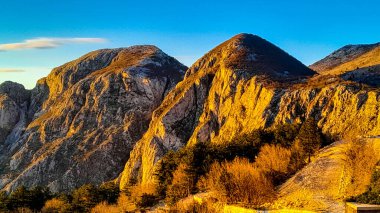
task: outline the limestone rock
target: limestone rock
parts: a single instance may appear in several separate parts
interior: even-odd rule
[[[30,97],[30,91],[26,90],[23,85],[14,82],[6,81],[0,85],[0,141],[1,147],[5,143],[7,138],[10,137],[10,133],[15,129],[18,123],[23,121],[25,111],[25,107],[28,105]]]
[[[3,158],[1,162],[1,187],[9,191],[20,185],[31,186],[41,185],[50,187],[54,191],[64,191],[73,189],[87,183],[97,184],[114,179],[120,174],[132,148],[148,127],[152,112],[161,102],[165,96],[183,77],[186,67],[154,46],[134,46],[129,48],[111,49],[95,51],[55,69],[45,78],[40,80],[31,92],[31,99],[28,112],[31,121],[24,131],[13,145],[4,147],[1,151]]]
[[[154,113],[153,117],[148,130],[134,148],[121,176],[120,185],[122,190],[137,179],[139,184],[150,184],[155,182],[154,175],[155,167],[160,158],[169,150],[175,150],[200,142],[225,143],[230,141],[234,138],[260,128],[269,128],[284,123],[301,123],[308,117],[312,116],[317,120],[319,125],[326,134],[337,135],[351,134],[362,135],[380,135],[379,90],[375,87],[364,87],[356,82],[348,81],[341,77],[317,76],[312,77],[315,73],[287,54],[268,42],[255,36],[244,34],[235,37],[217,47],[196,62],[187,72],[185,79],[172,90]]]

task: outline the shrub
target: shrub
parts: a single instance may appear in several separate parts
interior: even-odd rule
[[[371,181],[372,172],[374,169],[379,159],[378,158],[372,143],[368,143],[362,139],[347,139],[349,140],[347,148],[345,151],[346,160],[345,167],[350,178],[349,183],[350,181],[349,187],[347,190],[347,194],[355,195],[362,192],[366,190],[366,188]]]
[[[370,184],[367,191],[362,194],[359,195],[354,197],[348,198],[347,201],[352,201],[361,203],[374,204],[380,204],[380,171],[375,169],[375,170],[372,175]]]
[[[136,206],[131,200],[125,193],[120,193],[120,195],[117,202],[117,205],[120,210],[120,212],[134,212],[136,210]]]
[[[260,147],[262,144],[271,143],[274,141],[275,137],[273,133],[273,132],[266,130],[260,129],[256,129],[258,130],[253,130],[253,131],[247,134],[239,135],[238,137],[233,139],[232,142],[233,144],[248,145],[255,147]]]
[[[220,162],[227,160],[230,161],[237,157],[244,157],[253,160],[257,152],[258,148],[254,146],[245,139],[243,140],[246,142],[229,143],[220,145],[200,143],[196,144],[193,146],[184,148],[177,152],[169,151],[160,161],[156,174],[158,182],[157,191],[161,198],[165,198],[168,186],[172,184],[174,171],[175,172],[180,164],[186,165],[186,171],[187,177],[192,177],[193,181],[187,182],[194,185],[190,187],[192,192],[196,192],[196,188],[195,185],[200,177],[208,172],[211,166],[215,161]]]
[[[253,206],[257,207],[267,202],[272,201],[275,197],[275,190],[273,185],[269,179],[251,163],[246,159],[237,158],[232,162],[214,163],[212,166],[210,171],[201,182],[211,191],[215,193],[220,201],[223,201],[229,203],[242,204],[246,206]]]
[[[281,146],[289,148],[290,147],[293,145],[294,141],[297,136],[299,132],[300,127],[296,124],[289,124],[285,123],[287,124],[278,125],[273,131],[274,137],[274,143],[276,144],[280,144]]]
[[[22,213],[34,213],[34,211],[29,208],[24,207],[20,207],[18,208],[13,212]]]
[[[106,202],[102,201],[104,202],[102,202],[98,204],[93,208],[91,209],[91,213],[117,213],[121,212],[117,205],[111,205]]]
[[[135,204],[139,207],[142,208],[151,207],[155,205],[158,201],[157,196],[150,194],[148,194],[144,193],[143,195],[142,193],[141,199]]]
[[[131,200],[125,193],[120,193],[119,197],[116,204],[110,204],[104,201],[98,204],[92,209],[91,210],[92,213],[109,213],[128,212],[136,212],[137,210],[136,206]]]
[[[8,196],[6,192],[4,191],[0,191],[0,212],[6,212],[8,210],[9,202]]]
[[[72,212],[73,210],[72,206],[70,204],[63,200],[58,198],[53,198],[53,199],[46,201],[46,202],[43,208],[42,207],[42,212],[45,213],[58,213]]]
[[[143,185],[136,185],[131,187],[129,192],[130,194],[129,200],[132,202],[138,207],[144,208],[149,207],[155,205],[157,200],[158,200],[158,197],[156,193],[156,189],[155,184],[147,184]]]
[[[120,193],[119,186],[113,182],[108,182],[101,184],[99,188],[100,199],[103,201],[105,201],[108,203],[112,204],[116,203]]]
[[[173,179],[172,183],[168,188],[166,199],[167,202],[172,205],[176,203],[177,201],[190,195],[193,191],[194,185],[195,187],[194,178],[190,172],[189,174],[189,167],[185,164],[181,164],[174,173],[173,175]]]
[[[51,196],[50,192],[47,188],[37,187],[33,188],[30,190],[23,186],[21,186],[15,190],[10,194],[8,202],[8,209],[28,208],[35,211],[40,211],[43,206],[46,200],[47,200],[52,197]]]
[[[72,194],[72,201],[74,208],[78,211],[89,211],[97,204],[101,202],[101,196],[97,187],[91,184],[86,184],[75,190]]]
[[[194,212],[201,213],[216,213],[223,212],[223,206],[219,203],[215,202],[215,200],[209,199],[198,201],[200,200],[193,199],[191,200],[185,200],[178,202],[175,206],[171,206],[169,212],[175,212],[194,213]]]
[[[255,164],[258,169],[263,172],[269,177],[270,177],[275,185],[279,185],[288,177],[290,161],[291,157],[291,152],[289,149],[281,147],[280,145],[264,145],[261,149],[256,159]]]

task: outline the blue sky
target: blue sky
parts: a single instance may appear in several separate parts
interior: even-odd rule
[[[291,1],[247,0],[228,1],[224,0],[168,0],[164,1],[138,0],[110,0],[106,1],[94,0],[59,0],[13,0],[0,3],[0,82],[10,80],[24,84],[28,88],[33,88],[37,79],[47,75],[52,68],[76,58],[92,50],[103,48],[124,47],[137,44],[152,44],[156,45],[188,66],[216,45],[241,32],[256,34],[270,41],[308,65],[323,57],[332,51],[346,44],[371,43],[380,42],[379,12],[380,4],[378,0],[339,0],[295,0]],[[56,43],[49,43],[51,48],[32,48],[37,38],[45,38],[61,39]],[[33,45],[14,45],[10,47],[3,44],[21,43],[31,39]],[[91,38],[83,42],[77,42],[76,38]],[[104,40],[90,40],[95,38]]]

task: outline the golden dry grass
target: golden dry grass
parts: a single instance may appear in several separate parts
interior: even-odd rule
[[[91,213],[119,213],[121,212],[120,208],[116,205],[110,205],[105,202],[102,202],[98,204],[92,209],[91,208]]]
[[[359,68],[367,67],[375,65],[380,64],[380,47],[378,47],[362,55],[355,59],[342,64],[330,70],[323,72],[325,75],[325,73],[332,74],[340,74]]]
[[[52,212],[62,212],[66,209],[67,205],[67,203],[61,199],[53,198],[53,199],[46,201],[44,206],[41,211],[45,213]]]
[[[282,173],[287,173],[289,168],[291,153],[291,151],[278,145],[269,145],[267,144],[262,147],[258,156],[256,159],[255,164],[261,171],[266,172],[273,172],[271,171]]]
[[[215,163],[212,165],[210,171],[202,181],[202,184],[217,195],[218,200],[227,203],[234,203],[246,206],[249,205],[258,206],[271,201],[275,198],[275,191],[274,187],[269,179],[251,163],[246,159],[237,158],[233,162]]]
[[[348,143],[345,152],[345,170],[346,176],[348,182],[345,194],[350,195],[357,195],[365,191],[371,179],[372,173],[379,159],[375,151],[373,143],[366,142],[364,139],[351,139]]]
[[[93,213],[110,213],[129,212],[133,212],[137,211],[137,209],[135,205],[128,196],[127,196],[123,193],[121,193],[118,199],[117,204],[111,205],[105,202],[100,203],[94,207],[91,211]]]
[[[343,200],[348,197],[363,193],[370,182],[370,178],[374,167],[380,156],[378,149],[376,147],[380,146],[380,139],[367,139],[363,140],[353,139],[346,140],[337,142],[321,150],[312,162],[296,174],[280,187],[279,192],[279,198],[270,206],[274,208],[287,208],[304,209],[320,211],[337,212],[342,212],[344,208],[344,204]]]

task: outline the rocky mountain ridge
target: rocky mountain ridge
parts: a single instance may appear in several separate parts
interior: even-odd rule
[[[32,186],[39,185],[48,186],[54,191],[64,191],[73,189],[87,183],[100,183],[111,180],[117,177],[128,157],[128,153],[133,147],[135,141],[139,139],[147,127],[153,111],[160,103],[165,95],[182,79],[186,67],[154,46],[134,46],[129,48],[111,49],[101,50],[92,52],[78,59],[56,68],[45,78],[38,82],[36,88],[29,92],[29,104],[25,113],[28,118],[20,128],[23,133],[14,137],[10,134],[7,138],[11,140],[1,149],[1,187],[7,190],[11,190],[20,185]]]
[[[21,185],[31,186],[40,185],[48,186],[54,191],[67,191],[87,183],[97,184],[118,178],[122,190],[133,184],[154,184],[154,174],[157,163],[166,152],[202,142],[227,143],[244,134],[256,129],[269,128],[285,123],[302,123],[307,117],[314,117],[325,134],[334,135],[380,135],[380,130],[378,74],[376,47],[347,47],[312,68],[321,73],[323,69],[334,69],[342,64],[360,61],[371,66],[346,71],[338,75],[318,74],[276,46],[257,36],[249,34],[239,34],[213,49],[188,69],[177,61],[154,46],[135,46],[128,48],[108,49],[91,52],[78,59],[56,68],[45,78],[41,79],[33,90],[29,91],[14,83],[4,83],[0,87],[0,187],[6,190],[12,190]]]

